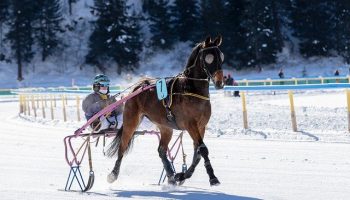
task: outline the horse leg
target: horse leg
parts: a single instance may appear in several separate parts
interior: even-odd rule
[[[189,126],[188,132],[194,142],[194,151],[192,163],[186,172],[181,172],[176,174],[175,176],[175,180],[179,182],[179,184],[182,184],[184,181],[192,176],[194,172],[196,167],[200,161],[201,160],[201,156],[199,151],[198,150],[199,142],[201,142],[202,141],[200,133],[197,127],[191,126]]]
[[[196,144],[194,144],[194,152],[193,156],[192,163],[189,168],[188,168],[186,172],[181,172],[176,174],[175,176],[175,180],[179,182],[179,185],[182,185],[185,180],[186,179],[190,178],[193,174],[197,165],[198,165],[201,159],[201,155],[200,155]]]
[[[161,137],[158,148],[159,157],[160,157],[163,164],[163,166],[166,172],[166,174],[168,178],[168,184],[172,184],[172,185],[176,184],[174,177],[175,172],[171,163],[167,157],[168,145],[172,137],[173,130],[169,128],[165,127],[159,127],[161,135]]]
[[[114,147],[118,149],[118,157],[116,161],[113,169],[111,173],[107,176],[107,180],[109,183],[113,183],[118,177],[123,156],[124,156],[125,152],[129,149],[132,138],[137,127],[141,120],[140,114],[136,112],[125,112],[124,110],[124,114],[123,118],[128,120],[124,120],[123,124],[121,128],[118,132],[116,137],[112,143],[112,147]],[[115,153],[111,153],[112,155]]]
[[[180,173],[176,174],[175,179],[181,183],[182,182],[186,179],[190,178],[193,174],[196,167],[200,161],[201,157],[205,158],[204,159],[204,165],[209,176],[209,179],[210,185],[219,185],[220,183],[216,176],[215,175],[208,156],[209,154],[208,148],[207,148],[202,139],[204,135],[205,127],[204,128],[200,128],[198,134],[193,134],[197,132],[193,129],[190,133],[189,131],[190,135],[195,142],[194,143],[194,151],[193,160],[191,165],[188,170],[184,173]]]
[[[209,181],[211,186],[215,185],[219,185],[220,183],[216,176],[214,175],[214,171],[210,162],[209,157],[208,158],[209,153],[208,149],[204,143],[202,143],[198,148],[198,150],[200,154],[204,159],[204,165],[206,169],[207,173],[209,176]]]

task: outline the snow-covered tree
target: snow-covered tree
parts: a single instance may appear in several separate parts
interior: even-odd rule
[[[1,0],[0,3],[0,61],[4,60],[5,59],[5,55],[3,51],[4,47],[3,46],[4,38],[3,36],[4,32],[3,28],[5,23],[6,23],[9,18],[10,0]]]
[[[335,17],[335,1],[327,0],[294,0],[293,3],[292,16],[291,27],[295,33],[293,35],[300,40],[299,47],[300,52],[303,56],[307,57],[316,56],[327,56],[331,55],[331,51],[335,49],[334,37]]]
[[[336,3],[335,20],[334,18],[335,24],[335,29],[333,33],[333,34],[337,35],[334,38],[334,42],[336,45],[337,52],[343,57],[348,64],[350,64],[350,11],[350,1],[344,0],[340,0],[335,2]]]
[[[32,60],[34,53],[32,49],[32,46],[34,42],[33,33],[33,27],[32,25],[35,18],[36,11],[35,6],[35,1],[27,0],[12,0],[12,9],[10,17],[11,18],[10,29],[6,36],[6,38],[10,41],[11,45],[12,52],[17,61],[18,69],[18,73],[17,78],[19,81],[23,80],[22,67],[24,61],[28,63]]]
[[[171,7],[172,20],[172,24],[173,30],[177,32],[172,35],[176,35],[178,40],[184,42],[189,41],[194,42],[198,42],[200,38],[199,32],[198,31],[200,27],[200,21],[199,8],[198,1],[194,0],[175,0],[173,5]]]
[[[277,52],[281,51],[283,45],[280,41],[280,37],[281,27],[275,24],[280,20],[278,14],[275,14],[278,12],[275,0],[261,0],[259,1],[249,0],[246,8],[243,17],[242,25],[245,30],[246,52],[244,57],[245,61],[245,65],[248,67],[256,67],[260,68],[264,64],[269,64],[275,62]]]
[[[115,61],[118,65],[117,72],[121,73],[122,69],[127,69],[138,61],[136,57],[139,52],[141,44],[138,36],[139,32],[139,26],[136,18],[127,19],[125,1],[121,0],[95,0],[94,9],[94,13],[98,16],[97,21],[94,22],[94,31],[90,37],[89,44],[90,51],[86,57],[86,61],[97,66],[102,71],[106,70],[104,64],[108,61]]]
[[[174,43],[175,43],[176,39],[174,36],[174,31],[172,26],[171,23],[172,18],[170,10],[169,0],[156,0],[152,1],[148,1],[147,6],[145,9],[148,14],[148,21],[150,24],[150,31],[152,35],[151,39],[151,43],[154,47],[164,49],[170,49]]]
[[[60,43],[60,38],[58,37],[58,33],[63,31],[60,26],[62,19],[61,11],[60,6],[60,0],[37,0],[38,7],[37,18],[35,25],[36,32],[35,37],[37,40],[41,49],[42,61],[45,61],[48,56],[52,54]]]

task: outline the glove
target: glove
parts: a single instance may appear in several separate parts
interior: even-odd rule
[[[104,107],[106,107],[111,104],[115,102],[116,102],[116,100],[114,96],[111,97],[110,97],[107,99],[102,101],[103,108]]]

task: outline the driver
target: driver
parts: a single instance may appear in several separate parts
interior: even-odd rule
[[[97,113],[104,108],[113,103],[117,101],[114,96],[110,96],[110,92],[109,87],[110,81],[107,76],[103,74],[98,74],[100,75],[96,75],[93,81],[93,90],[94,92],[90,94],[83,100],[82,104],[82,108],[85,113],[86,120],[88,120]],[[108,116],[102,116],[98,119],[93,122],[90,126],[94,129],[94,132],[99,132],[102,130],[111,129],[115,129],[117,126],[117,116],[122,113],[123,107],[119,106]]]

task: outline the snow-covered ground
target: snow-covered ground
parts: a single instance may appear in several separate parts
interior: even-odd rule
[[[243,130],[241,98],[225,97],[221,92],[211,95],[213,108],[212,117],[208,126],[205,140],[210,152],[210,158],[216,174],[221,182],[220,186],[210,187],[202,160],[193,176],[182,186],[170,187],[165,184],[157,185],[162,167],[157,151],[158,139],[152,135],[138,136],[135,140],[134,148],[125,158],[122,164],[119,179],[111,185],[106,182],[106,177],[114,165],[114,159],[104,158],[101,145],[93,149],[93,163],[95,174],[95,185],[89,193],[63,192],[69,170],[64,158],[63,138],[82,124],[71,120],[65,123],[60,120],[53,122],[39,118],[35,119],[28,116],[18,116],[18,102],[4,101],[0,103],[0,152],[0,199],[33,199],[37,200],[56,199],[183,199],[324,199],[350,199],[350,156],[350,136],[347,125],[346,95],[343,90],[295,92],[296,114],[299,132],[291,131],[289,100],[286,92],[278,92],[274,95],[270,92],[248,92],[247,103],[249,130]],[[192,155],[192,142],[186,133],[184,140],[185,153],[189,155],[186,160],[190,163]],[[180,170],[182,162],[179,156],[175,161],[175,167]],[[74,119],[75,112],[69,112],[70,119]],[[84,169],[89,164],[85,160]],[[67,105],[74,105],[73,100]]]

